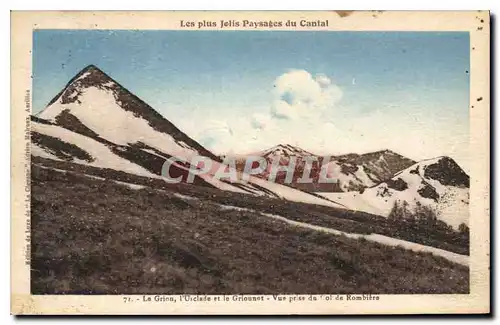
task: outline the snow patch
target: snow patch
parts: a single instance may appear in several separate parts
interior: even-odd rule
[[[266,189],[274,193],[280,197],[287,200],[292,201],[313,204],[326,206],[337,207],[342,207],[341,205],[321,198],[305,192],[283,185],[275,183],[270,182],[256,177],[251,177],[250,182]]]
[[[199,200],[198,198],[190,196],[185,195],[178,193],[173,193],[174,196],[180,198],[184,200]]]
[[[230,210],[243,211],[259,213],[254,210],[246,208],[239,207],[235,206],[229,205],[218,204],[221,210]]]
[[[122,185],[124,185],[132,189],[133,189],[137,190],[146,188],[146,186],[136,184],[132,183],[125,182],[119,181],[112,181],[115,183]]]

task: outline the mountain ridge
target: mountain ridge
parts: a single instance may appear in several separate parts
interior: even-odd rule
[[[318,192],[342,192],[371,187],[383,181],[392,177],[395,173],[408,167],[416,162],[389,149],[386,149],[362,154],[354,153],[339,155],[318,155],[297,146],[293,146],[289,144],[278,144],[272,147],[246,155],[233,155],[219,156],[223,159],[232,158],[236,159],[236,164],[239,170],[244,170],[246,158],[257,156],[265,158],[270,166],[276,159],[281,166],[288,165],[290,157],[296,157],[296,170],[294,174],[294,181],[291,185],[297,188]],[[305,167],[305,157],[311,156],[316,162],[313,162],[310,174],[315,181],[313,184],[304,184],[296,181],[301,177]],[[322,166],[326,164],[327,174],[339,180],[339,184],[322,184],[318,182]],[[256,176],[264,178],[269,178],[270,171],[268,170]],[[278,182],[284,182],[283,174],[278,174],[282,176],[277,178]],[[329,163],[324,161],[325,157],[330,157]]]
[[[425,207],[434,212],[437,218],[456,229],[462,224],[468,226],[469,218],[469,191],[470,181],[469,177],[452,158],[445,156],[440,156],[435,158],[423,160],[397,173],[393,177],[373,186],[358,192],[336,193],[319,193],[324,196],[333,199],[351,208],[356,208],[362,211],[379,215],[389,217],[396,205],[406,206],[410,214],[420,207]]]

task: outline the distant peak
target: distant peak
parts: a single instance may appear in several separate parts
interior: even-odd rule
[[[384,154],[398,154],[393,151],[389,149],[384,149],[379,151],[378,151],[375,153]]]
[[[279,144],[274,147],[276,148],[292,148],[301,149],[298,147],[287,143],[285,144]]]
[[[297,156],[312,155],[312,154],[305,150],[299,147],[291,145],[292,144],[278,144],[274,146],[263,151],[262,152],[265,156],[272,155],[282,155],[282,154],[286,156]]]
[[[94,69],[99,69],[96,65],[92,64],[90,64],[84,69],[96,68]]]
[[[278,144],[266,150],[267,151],[281,150],[286,149],[284,150],[289,150],[300,149],[298,148],[288,144]]]
[[[395,156],[399,157],[406,158],[405,156],[401,155],[401,154],[389,149],[385,149],[381,150],[365,154],[363,155],[386,155]]]

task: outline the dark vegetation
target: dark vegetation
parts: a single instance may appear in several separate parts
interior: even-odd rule
[[[437,180],[444,185],[458,186],[469,187],[470,183],[469,176],[462,170],[458,164],[448,157],[442,157],[437,163],[427,166],[424,172],[424,176],[430,178]]]
[[[55,122],[59,125],[64,125],[64,127],[72,131],[86,136],[95,139],[100,136],[95,132],[86,126],[75,116],[70,113],[68,109],[64,109],[55,119]],[[40,118],[37,120],[41,120]]]
[[[356,219],[363,219],[368,216],[345,214],[337,218],[322,213],[311,205],[294,204],[280,200],[267,199],[245,200],[248,196],[224,192],[203,187],[181,185],[156,186],[156,180],[149,180],[152,187],[133,189],[109,180],[99,180],[84,176],[82,172],[111,179],[140,183],[148,180],[119,172],[54,161],[52,167],[66,167],[67,173],[40,167],[49,165],[50,160],[33,158],[31,224],[32,232],[31,289],[34,294],[169,294],[192,293],[208,294],[389,293],[469,293],[469,269],[427,253],[418,253],[370,242],[293,227],[255,212],[223,208],[219,204],[244,205],[255,210],[274,211],[288,218],[302,218],[320,225],[358,228]],[[190,194],[198,199],[180,198],[173,193]]]
[[[341,173],[345,174],[346,175],[352,174],[356,172],[358,170],[358,166],[357,165],[349,164],[342,164],[341,167]]]
[[[408,185],[403,179],[399,178],[395,179],[397,180],[389,179],[386,182],[388,187],[394,189],[398,191],[403,191],[407,189],[408,189]]]
[[[444,237],[449,238],[449,242],[454,243],[469,243],[469,228],[464,224],[460,224],[458,231],[456,231],[449,225],[437,218],[436,213],[432,208],[423,205],[418,202],[415,209],[411,210],[406,201],[400,202],[396,201],[388,217],[389,222],[393,224],[396,227],[403,227],[415,231],[414,233],[427,232],[437,237]]]
[[[438,202],[439,198],[439,195],[433,187],[422,179],[422,181],[423,187],[419,188],[417,191],[422,197],[431,199],[435,201],[436,202]]]
[[[34,121],[42,124],[49,125],[54,125],[53,123],[49,121],[38,117],[33,115],[30,116],[31,121]]]

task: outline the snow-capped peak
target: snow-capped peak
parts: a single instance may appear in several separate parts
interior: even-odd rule
[[[275,146],[265,150],[261,152],[261,156],[266,157],[281,156],[286,157],[295,156],[297,157],[312,156],[313,154],[301,148],[288,144],[279,144]]]
[[[143,144],[160,151],[169,156],[174,156],[186,158],[199,154],[213,159],[218,160],[212,153],[187,136],[151,107],[94,65],[89,65],[72,78],[65,87],[38,116],[41,118],[80,134],[106,140],[118,145]]]
[[[79,72],[75,77],[70,80],[60,93],[55,96],[48,105],[46,109],[38,115],[47,119],[54,118],[59,113],[49,108],[53,106],[54,103],[64,104],[68,104],[81,101],[78,96],[81,96],[84,89],[92,87],[111,90],[118,87],[117,83],[94,65],[89,65]]]

